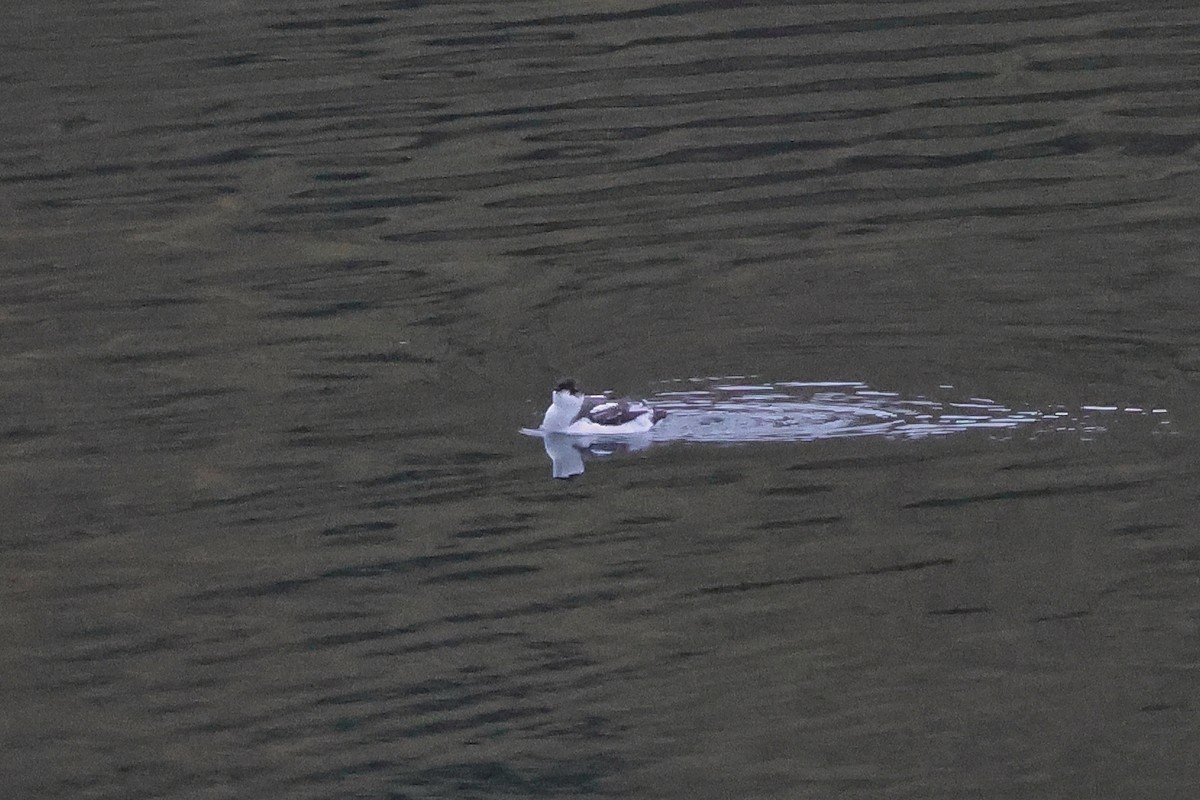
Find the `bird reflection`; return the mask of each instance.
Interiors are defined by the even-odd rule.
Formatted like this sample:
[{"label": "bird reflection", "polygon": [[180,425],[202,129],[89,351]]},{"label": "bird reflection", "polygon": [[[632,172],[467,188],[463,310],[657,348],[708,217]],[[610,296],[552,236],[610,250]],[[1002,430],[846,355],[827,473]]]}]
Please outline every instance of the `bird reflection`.
[{"label": "bird reflection", "polygon": [[627,435],[619,438],[609,437],[588,437],[559,433],[542,433],[542,437],[545,450],[552,463],[552,476],[557,479],[570,479],[585,472],[585,458],[606,457],[617,453],[639,451],[651,445],[653,439],[648,435]]}]

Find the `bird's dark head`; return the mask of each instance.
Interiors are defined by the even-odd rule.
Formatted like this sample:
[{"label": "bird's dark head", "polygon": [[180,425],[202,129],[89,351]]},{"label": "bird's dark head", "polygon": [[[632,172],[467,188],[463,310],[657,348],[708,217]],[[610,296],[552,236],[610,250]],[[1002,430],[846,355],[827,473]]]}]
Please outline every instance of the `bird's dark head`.
[{"label": "bird's dark head", "polygon": [[562,378],[555,387],[555,392],[566,391],[573,395],[581,394],[577,386],[575,379],[571,378]]}]

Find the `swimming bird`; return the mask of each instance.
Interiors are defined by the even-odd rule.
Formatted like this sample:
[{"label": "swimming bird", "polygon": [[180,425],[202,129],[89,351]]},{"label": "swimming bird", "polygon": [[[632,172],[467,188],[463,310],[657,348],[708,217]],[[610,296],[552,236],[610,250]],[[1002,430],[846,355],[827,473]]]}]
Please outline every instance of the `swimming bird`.
[{"label": "swimming bird", "polygon": [[552,403],[545,413],[540,430],[549,433],[562,433],[574,435],[617,435],[645,433],[666,416],[665,412],[655,409],[642,401],[614,400],[605,395],[586,395],[579,390],[574,379],[566,378],[558,383],[552,393]]}]

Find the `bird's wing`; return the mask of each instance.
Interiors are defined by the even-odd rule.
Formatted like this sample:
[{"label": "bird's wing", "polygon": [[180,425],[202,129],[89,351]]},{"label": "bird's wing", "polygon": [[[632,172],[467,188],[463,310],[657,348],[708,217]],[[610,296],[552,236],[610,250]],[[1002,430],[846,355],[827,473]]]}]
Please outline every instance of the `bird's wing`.
[{"label": "bird's wing", "polygon": [[625,401],[607,401],[592,408],[586,417],[596,424],[617,426],[634,420],[643,415],[651,412],[650,407]]},{"label": "bird's wing", "polygon": [[586,395],[579,411],[573,421],[577,421],[581,419],[590,418],[592,411],[598,407],[603,406],[611,402],[607,396],[601,395]]}]

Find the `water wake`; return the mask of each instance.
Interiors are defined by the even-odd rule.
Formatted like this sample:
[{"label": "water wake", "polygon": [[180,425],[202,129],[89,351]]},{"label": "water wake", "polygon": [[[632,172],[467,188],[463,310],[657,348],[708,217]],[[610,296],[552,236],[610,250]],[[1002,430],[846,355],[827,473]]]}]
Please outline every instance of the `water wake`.
[{"label": "water wake", "polygon": [[805,441],[844,437],[877,436],[915,439],[982,430],[1000,433],[1022,429],[1037,433],[1073,431],[1086,437],[1103,431],[1115,413],[1158,417],[1160,422],[1167,425],[1166,410],[1094,405],[1071,411],[1064,408],[1019,410],[986,398],[971,397],[965,400],[943,400],[921,397],[906,399],[896,393],[874,390],[862,382],[821,382],[737,383],[724,379],[689,379],[670,382],[688,387],[660,391],[648,400],[669,415],[650,434],[654,441],[726,442]]}]

